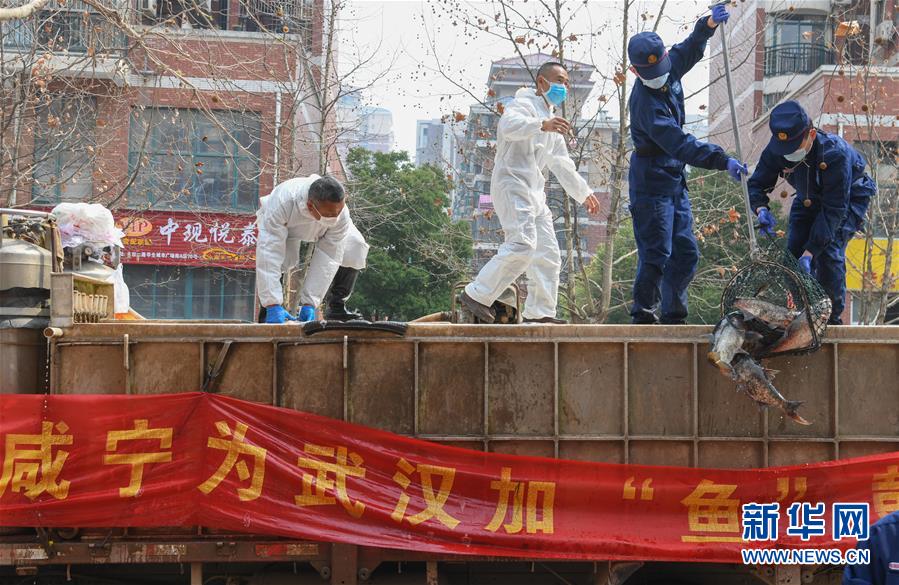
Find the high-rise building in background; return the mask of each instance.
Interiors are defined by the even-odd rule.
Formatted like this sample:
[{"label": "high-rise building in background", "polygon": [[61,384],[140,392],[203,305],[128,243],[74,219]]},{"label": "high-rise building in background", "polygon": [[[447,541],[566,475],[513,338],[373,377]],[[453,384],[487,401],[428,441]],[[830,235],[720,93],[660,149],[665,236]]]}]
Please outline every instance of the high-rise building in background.
[{"label": "high-rise building in background", "polygon": [[[879,201],[896,201],[899,122],[899,41],[896,28],[899,23],[899,10],[893,0],[746,0],[735,5],[726,27],[734,85],[735,103],[744,158],[751,164],[756,161],[770,138],[768,111],[783,100],[795,100],[802,104],[818,128],[840,135],[864,154],[876,176],[880,192]],[[732,151],[734,145],[728,95],[724,75],[721,37],[715,34],[711,42],[709,139]],[[792,202],[792,189],[784,180],[772,191],[772,197],[787,206]],[[868,222],[875,238],[885,236],[878,222]],[[850,243],[850,253],[863,241]]]},{"label": "high-rise building in background", "polygon": [[371,151],[385,153],[394,149],[393,117],[391,111],[384,108],[364,106],[360,115],[359,138],[357,145]]},{"label": "high-rise building in background", "polygon": [[415,161],[416,165],[430,164],[444,168],[455,168],[458,157],[457,137],[460,124],[464,126],[464,122],[456,123],[439,119],[419,120],[416,125],[416,150]]},{"label": "high-rise building in background", "polygon": [[[467,124],[458,148],[461,158],[457,167],[459,175],[452,211],[454,219],[471,222],[475,251],[472,268],[476,272],[493,256],[503,240],[502,229],[494,212],[490,189],[490,179],[494,162],[497,125],[500,117],[496,110],[510,101],[519,88],[534,86],[534,76],[541,63],[556,59],[548,55],[538,53],[493,62],[487,79],[488,96],[483,102],[471,106],[466,120]],[[592,65],[566,60],[571,85],[566,108],[569,119],[574,111],[579,144],[585,144],[583,151],[573,149],[572,153],[581,173],[605,207],[609,193],[608,181],[612,150],[618,142],[617,125],[602,112],[590,118],[583,118],[583,107],[593,87],[591,77],[595,69]],[[570,200],[571,224],[577,223],[573,241],[581,248],[583,262],[588,262],[606,235],[606,219],[603,213],[596,217],[587,215],[583,208]],[[575,252],[573,264],[568,263],[568,238],[564,218],[566,194],[551,175],[547,185],[547,197],[555,218],[556,230],[563,256],[563,271],[582,260]]]},{"label": "high-rise building in background", "polygon": [[393,117],[390,110],[365,104],[361,90],[350,88],[337,101],[337,124],[340,136],[338,149],[344,157],[349,148],[364,148],[371,151],[385,153],[394,150],[395,137],[393,130]]},{"label": "high-rise building in background", "polygon": [[417,120],[416,131],[416,146],[415,163],[419,166],[427,164],[433,165],[443,170],[452,181],[452,189],[450,195],[449,205],[452,209],[460,179],[459,175],[460,161],[462,157],[460,143],[464,135],[466,124],[464,120],[459,122],[449,119]]}]

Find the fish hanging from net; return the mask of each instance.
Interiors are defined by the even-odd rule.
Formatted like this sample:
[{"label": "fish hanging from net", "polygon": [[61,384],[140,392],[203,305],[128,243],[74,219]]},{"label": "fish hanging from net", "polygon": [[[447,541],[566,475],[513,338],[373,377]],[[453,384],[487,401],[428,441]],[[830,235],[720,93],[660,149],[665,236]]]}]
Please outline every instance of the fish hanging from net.
[{"label": "fish hanging from net", "polygon": [[739,270],[725,287],[721,301],[721,311],[722,317],[739,311],[745,319],[746,327],[762,336],[762,341],[751,352],[756,359],[778,355],[809,353],[819,349],[832,311],[832,302],[816,279],[801,268],[793,255],[777,240],[771,240],[756,249],[750,262]]}]

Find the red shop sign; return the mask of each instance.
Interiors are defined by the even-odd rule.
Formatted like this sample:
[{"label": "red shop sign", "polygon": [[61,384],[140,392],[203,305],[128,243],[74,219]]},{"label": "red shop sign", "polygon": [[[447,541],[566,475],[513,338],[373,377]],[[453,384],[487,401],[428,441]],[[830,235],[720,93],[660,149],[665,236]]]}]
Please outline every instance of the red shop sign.
[{"label": "red shop sign", "polygon": [[127,264],[210,266],[233,268],[253,268],[255,264],[255,251],[258,234],[254,215],[235,215],[214,213],[176,212],[136,212],[132,210],[114,211],[117,227],[124,232],[122,261]]}]

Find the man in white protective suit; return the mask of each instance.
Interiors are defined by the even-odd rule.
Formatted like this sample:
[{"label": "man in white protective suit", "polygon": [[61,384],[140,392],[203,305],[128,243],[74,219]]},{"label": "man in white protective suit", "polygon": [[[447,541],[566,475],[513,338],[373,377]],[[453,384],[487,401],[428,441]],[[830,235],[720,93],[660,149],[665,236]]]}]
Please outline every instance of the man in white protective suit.
[{"label": "man in white protective suit", "polygon": [[572,136],[570,124],[565,118],[553,115],[554,108],[565,102],[569,83],[567,69],[559,62],[546,62],[539,68],[536,78],[536,89],[524,88],[518,90],[513,101],[507,104],[498,124],[495,163],[491,180],[491,193],[496,213],[505,234],[505,240],[494,257],[482,268],[475,280],[467,285],[462,295],[462,301],[481,322],[494,323],[496,316],[492,305],[499,297],[522,273],[527,273],[528,293],[523,312],[524,322],[564,324],[563,320],[555,318],[561,262],[561,256],[555,233],[552,214],[546,202],[544,168],[550,169],[570,197],[583,204],[589,213],[594,214],[599,211],[599,203],[586,182],[577,171],[568,151],[566,138]]},{"label": "man in white protective suit", "polygon": [[[256,251],[256,288],[261,307],[260,321],[268,323],[283,323],[288,320],[310,321],[315,319],[315,311],[330,289],[328,305],[324,313],[326,319],[344,321],[362,318],[359,314],[347,310],[346,303],[353,290],[359,271],[364,268],[369,247],[351,219],[345,204],[345,192],[343,186],[333,177],[312,175],[308,177],[290,179],[276,186],[270,195],[261,198],[257,218],[259,232]],[[300,244],[304,241],[315,243],[315,249],[300,294],[301,307],[298,318],[291,315],[283,306],[282,275],[297,264]]]}]

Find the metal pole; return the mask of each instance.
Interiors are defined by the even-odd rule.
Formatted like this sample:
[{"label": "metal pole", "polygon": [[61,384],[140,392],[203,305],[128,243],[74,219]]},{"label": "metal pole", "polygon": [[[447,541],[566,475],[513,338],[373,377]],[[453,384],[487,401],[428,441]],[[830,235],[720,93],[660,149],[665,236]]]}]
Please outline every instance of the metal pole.
[{"label": "metal pole", "polygon": [[[744,162],[736,112],[736,108],[727,43],[727,37],[725,29],[725,22],[718,25],[721,30],[721,36],[724,66],[730,109],[733,135],[734,137],[736,154],[740,162]],[[746,219],[749,230],[750,250],[750,256],[754,261],[760,253],[756,237],[753,218],[755,217],[755,213],[751,206],[748,187],[748,177],[744,174],[741,178],[741,185],[743,192],[746,209]]]}]

